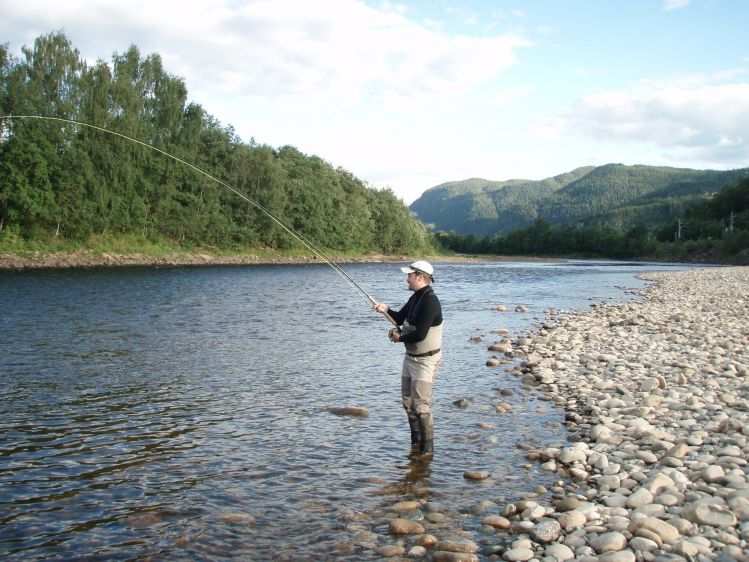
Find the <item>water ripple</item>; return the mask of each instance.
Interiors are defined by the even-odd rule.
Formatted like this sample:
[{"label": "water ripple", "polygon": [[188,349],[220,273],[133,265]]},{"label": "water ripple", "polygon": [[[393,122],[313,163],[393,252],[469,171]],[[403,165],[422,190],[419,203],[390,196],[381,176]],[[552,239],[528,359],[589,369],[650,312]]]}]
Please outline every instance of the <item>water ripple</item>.
[{"label": "water ripple", "polygon": [[[476,486],[464,481],[463,470],[490,465],[498,477],[482,488],[490,498],[512,497],[547,477],[535,471],[517,471],[522,459],[515,443],[534,437],[551,442],[564,436],[548,426],[562,416],[552,408],[539,415],[533,396],[525,402],[518,380],[485,368],[486,346],[468,343],[469,336],[501,326],[515,332],[529,329],[547,307],[586,307],[590,292],[616,298],[614,285],[633,284],[631,269],[564,267],[555,269],[529,264],[441,265],[438,289],[446,314],[445,358],[435,387],[434,406],[438,452],[431,466],[410,462],[407,429],[399,395],[401,349],[387,342],[387,324],[338,283],[334,273],[324,266],[88,270],[59,272],[1,272],[0,391],[0,557],[9,560],[211,559],[351,560],[353,534],[364,528],[387,537],[383,522],[394,502],[428,496],[467,526],[461,515],[475,503]],[[404,277],[394,265],[348,265],[346,269],[381,300],[397,307],[408,298]],[[498,420],[492,409],[497,385],[517,390],[512,413]],[[358,405],[370,409],[368,419],[328,415],[328,406]],[[529,314],[498,316],[492,305],[530,303]],[[477,421],[490,417],[496,426],[490,433],[477,428]],[[376,559],[375,551],[356,549],[356,559]],[[466,410],[455,408],[451,403],[462,396],[471,399]]]}]

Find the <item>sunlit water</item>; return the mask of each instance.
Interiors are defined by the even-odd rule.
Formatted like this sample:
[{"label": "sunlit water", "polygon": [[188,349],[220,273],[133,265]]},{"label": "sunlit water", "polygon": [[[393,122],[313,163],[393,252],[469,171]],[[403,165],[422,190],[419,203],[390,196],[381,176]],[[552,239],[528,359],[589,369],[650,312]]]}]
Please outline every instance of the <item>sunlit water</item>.
[{"label": "sunlit water", "polygon": [[[536,329],[546,309],[585,309],[595,302],[619,302],[632,298],[621,289],[644,287],[634,274],[669,266],[574,262],[560,264],[515,263],[437,264],[435,289],[442,301],[445,319],[444,357],[434,390],[435,455],[430,464],[411,461],[407,421],[399,403],[402,347],[387,342],[388,325],[326,265],[282,266],[96,269],[73,271],[0,272],[0,557],[7,560],[85,559],[220,560],[374,560],[377,551],[354,545],[353,532],[364,528],[377,534],[380,547],[395,539],[387,535],[387,507],[404,500],[425,496],[456,516],[454,525],[471,531],[478,519],[464,516],[484,499],[509,500],[555,478],[535,467],[521,469],[526,462],[516,444],[534,439],[549,445],[566,441],[562,412],[525,391],[507,369],[485,367],[492,329],[504,327],[514,334]],[[344,265],[345,270],[376,298],[398,308],[409,296],[404,276],[394,264]],[[340,417],[325,409],[348,405],[367,407],[370,417]],[[496,414],[497,388],[512,389],[513,395],[500,398],[513,406],[510,413]],[[464,479],[465,470],[489,470],[494,477],[481,484]],[[467,409],[452,404],[461,397],[469,400]],[[503,315],[492,309],[499,303],[509,308]],[[528,313],[513,312],[518,303],[528,307]],[[495,429],[480,429],[478,422],[493,423]],[[473,335],[484,335],[481,343],[468,342]]]}]

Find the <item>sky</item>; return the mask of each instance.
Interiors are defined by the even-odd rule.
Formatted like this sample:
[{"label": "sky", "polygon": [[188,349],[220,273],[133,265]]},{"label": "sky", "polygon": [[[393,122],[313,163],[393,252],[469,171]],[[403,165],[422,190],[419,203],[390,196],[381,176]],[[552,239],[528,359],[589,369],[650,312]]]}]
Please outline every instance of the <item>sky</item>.
[{"label": "sky", "polygon": [[224,126],[232,126],[240,139],[278,147],[289,145],[345,169],[374,188],[389,188],[408,205],[428,189],[445,182],[478,177],[490,180],[543,179],[583,166],[621,163],[724,170],[749,166],[749,6],[748,0],[409,0],[405,1],[349,0],[0,0],[0,39],[16,57],[40,35],[62,30],[84,58],[92,64],[137,45],[142,57],[158,52],[168,73],[184,79],[191,101],[199,104]]}]

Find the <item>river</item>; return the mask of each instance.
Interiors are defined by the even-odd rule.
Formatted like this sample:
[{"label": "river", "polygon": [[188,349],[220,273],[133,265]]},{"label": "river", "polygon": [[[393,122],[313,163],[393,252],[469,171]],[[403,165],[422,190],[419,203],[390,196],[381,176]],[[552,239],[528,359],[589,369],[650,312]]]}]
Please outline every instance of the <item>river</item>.
[{"label": "river", "polygon": [[[475,532],[481,513],[492,509],[480,500],[509,501],[556,478],[525,462],[517,443],[563,443],[567,438],[562,412],[525,389],[507,367],[486,367],[495,327],[519,334],[536,330],[548,309],[584,309],[597,302],[619,303],[634,297],[622,288],[643,288],[635,273],[676,267],[652,264],[576,261],[559,263],[436,263],[434,287],[442,302],[445,319],[444,357],[434,390],[435,457],[425,464],[410,457],[408,426],[400,404],[399,374],[403,348],[387,341],[388,323],[326,265],[142,268],[101,268],[73,270],[0,271],[0,557],[6,560],[377,560],[377,548],[398,541],[386,533],[390,508],[401,501],[425,498],[452,516],[444,527],[457,533]],[[343,268],[374,297],[398,309],[409,297],[404,275],[396,264],[352,264]],[[353,405],[368,409],[369,417],[333,416],[327,408]],[[482,484],[464,479],[465,470],[489,470],[495,476]],[[499,398],[513,407],[507,414],[494,412]],[[461,408],[453,404],[463,397],[469,406]],[[497,304],[507,305],[507,313],[493,310]]]}]

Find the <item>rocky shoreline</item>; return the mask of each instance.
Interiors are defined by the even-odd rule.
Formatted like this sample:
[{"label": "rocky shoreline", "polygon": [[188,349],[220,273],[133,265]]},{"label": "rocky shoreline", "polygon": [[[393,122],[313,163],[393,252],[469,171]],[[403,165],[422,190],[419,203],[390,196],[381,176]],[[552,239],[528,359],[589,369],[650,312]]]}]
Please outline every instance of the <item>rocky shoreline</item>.
[{"label": "rocky shoreline", "polygon": [[[315,256],[286,257],[286,256],[269,257],[250,254],[218,255],[203,253],[173,253],[159,256],[136,253],[123,254],[107,252],[98,253],[86,251],[76,252],[57,252],[24,256],[9,254],[0,254],[0,270],[91,268],[98,267],[162,267],[226,265],[258,265],[324,263]],[[407,257],[370,255],[363,258],[335,258],[337,262],[351,262],[406,261]]]},{"label": "rocky shoreline", "polygon": [[[522,443],[527,459],[562,477],[550,490],[540,487],[521,500],[504,505],[482,495],[478,482],[474,499],[487,509],[473,518],[478,531],[457,530],[440,511],[439,503],[426,498],[394,505],[386,528],[395,541],[376,550],[382,558],[409,560],[425,557],[433,561],[470,562],[489,560],[554,562],[572,560],[591,562],[749,560],[749,322],[749,267],[731,267],[642,274],[642,278],[656,283],[641,292],[642,300],[621,305],[593,304],[591,310],[565,313],[548,312],[546,321],[535,334],[502,339],[488,348],[496,353],[486,362],[492,367],[518,355],[524,360],[510,371],[521,379],[525,389],[564,409],[570,444],[553,447]],[[466,471],[465,479],[491,478],[490,471]]]},{"label": "rocky shoreline", "polygon": [[[464,478],[477,482],[472,504],[482,509],[456,514],[446,512],[425,486],[421,497],[407,501],[395,493],[396,502],[372,514],[354,514],[345,527],[351,539],[335,549],[340,556],[365,551],[386,559],[460,562],[505,561],[661,562],[675,560],[749,560],[749,330],[749,267],[725,267],[642,274],[655,284],[639,293],[642,300],[621,305],[596,304],[588,311],[550,312],[535,334],[510,336],[500,329],[503,339],[490,345],[487,366],[518,362],[510,371],[529,393],[564,410],[570,442],[553,446],[536,443],[519,443],[530,463],[561,478],[554,485],[529,491],[522,501],[505,503],[482,494],[481,480],[496,477],[488,470],[466,470]],[[112,257],[110,263],[78,257],[67,263],[65,254],[41,267],[197,265],[235,263],[314,263],[313,259],[266,261],[245,256],[243,261],[215,262],[210,255],[195,262]],[[513,399],[497,388],[496,413],[502,415]],[[359,261],[410,261],[408,256],[369,256]],[[458,256],[434,261],[455,261],[476,259]]]},{"label": "rocky shoreline", "polygon": [[[89,251],[57,252],[24,256],[0,253],[0,270],[53,269],[108,267],[162,267],[238,265],[275,265],[318,264],[326,262],[317,256],[262,256],[251,254],[217,255],[205,253],[175,253],[159,256],[136,253],[123,254],[107,252],[97,253]],[[500,256],[485,257],[461,255],[443,256],[421,256],[417,257],[395,254],[389,255],[369,253],[358,257],[338,256],[329,256],[336,263],[392,263],[409,262],[418,259],[426,259],[439,263],[482,261],[520,262],[520,261],[543,262],[554,262],[565,261],[561,259],[514,256],[510,257]]]},{"label": "rocky shoreline", "polygon": [[657,284],[645,291],[645,301],[616,306],[599,305],[590,311],[552,316],[527,347],[528,356],[518,369],[526,384],[539,384],[547,399],[565,408],[567,424],[576,434],[576,443],[570,447],[530,449],[526,457],[543,463],[543,468],[564,475],[566,483],[552,490],[553,501],[538,520],[532,517],[535,506],[517,505],[504,509],[512,528],[529,536],[501,555],[504,560],[555,559],[627,561],[644,560],[749,560],[749,286],[749,268],[734,267],[642,274]]}]

